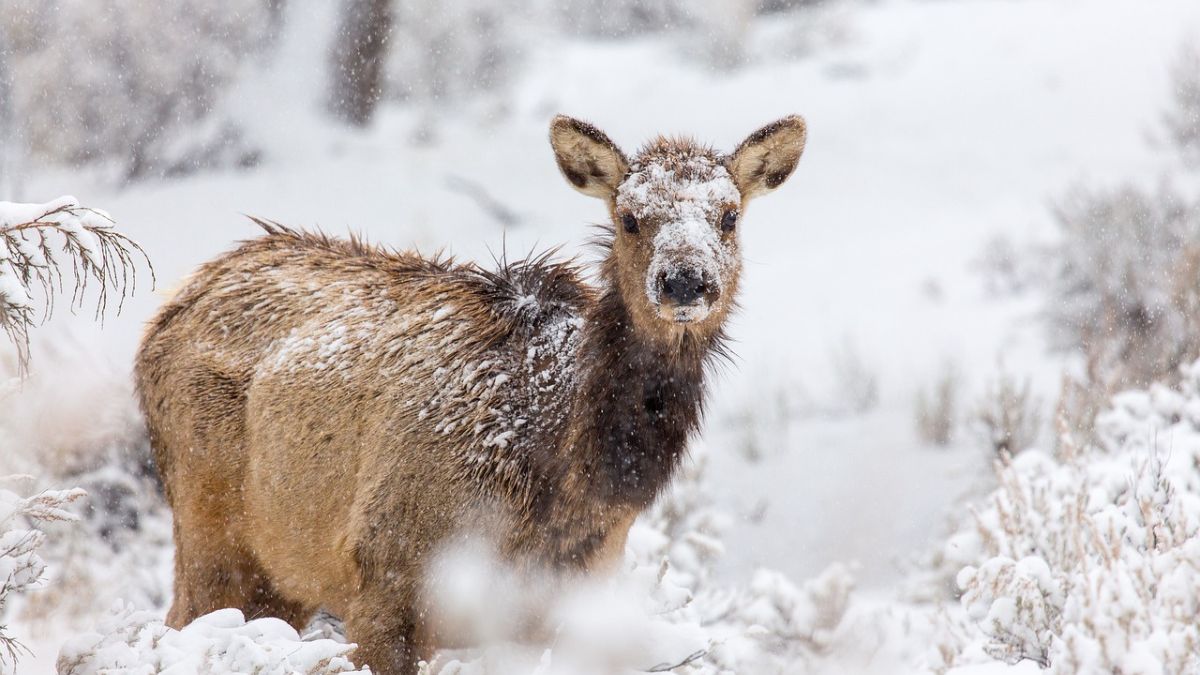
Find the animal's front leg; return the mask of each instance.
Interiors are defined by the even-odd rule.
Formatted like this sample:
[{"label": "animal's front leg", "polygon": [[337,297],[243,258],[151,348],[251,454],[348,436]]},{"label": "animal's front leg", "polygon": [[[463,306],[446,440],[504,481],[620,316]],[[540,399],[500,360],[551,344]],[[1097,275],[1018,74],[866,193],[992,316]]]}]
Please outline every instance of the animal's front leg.
[{"label": "animal's front leg", "polygon": [[414,675],[417,671],[417,663],[422,658],[427,658],[426,650],[418,648],[418,615],[413,605],[412,597],[393,588],[367,586],[352,604],[346,623],[348,640],[359,646],[350,656],[357,665],[368,665],[376,675]]}]

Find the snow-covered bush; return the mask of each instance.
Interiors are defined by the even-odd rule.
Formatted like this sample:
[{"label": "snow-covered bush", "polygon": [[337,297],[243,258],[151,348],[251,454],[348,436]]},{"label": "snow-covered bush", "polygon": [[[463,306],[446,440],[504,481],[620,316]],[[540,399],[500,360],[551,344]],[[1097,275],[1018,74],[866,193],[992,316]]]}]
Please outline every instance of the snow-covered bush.
[{"label": "snow-covered bush", "polygon": [[69,268],[74,282],[71,303],[72,309],[81,306],[89,281],[95,281],[96,317],[103,315],[111,293],[116,293],[119,312],[121,302],[136,289],[136,255],[149,264],[144,252],[136,242],[114,229],[114,221],[108,214],[97,209],[82,207],[74,197],[64,196],[44,204],[25,204],[0,201],[0,325],[17,348],[19,370],[23,372],[28,361],[28,331],[38,319],[33,293],[35,287],[43,292],[45,305],[40,319],[48,318],[54,307],[54,293],[63,287],[64,268]]},{"label": "snow-covered bush", "polygon": [[[21,497],[11,491],[0,488],[0,622],[4,619],[11,597],[40,585],[46,569],[46,563],[39,554],[39,547],[45,542],[45,533],[39,528],[50,522],[76,520],[77,516],[66,509],[68,505],[86,494],[80,489],[41,492],[30,497]],[[20,643],[8,633],[4,625],[0,623],[0,673],[14,672]],[[16,477],[4,479],[10,481]]]},{"label": "snow-covered bush", "polygon": [[[0,395],[0,473],[24,473],[38,476],[42,484],[81,486],[90,496],[79,512],[80,522],[44,524],[47,537],[40,554],[53,566],[53,583],[43,592],[25,595],[9,609],[14,620],[33,628],[53,625],[56,630],[92,627],[98,615],[122,599],[142,609],[164,609],[170,597],[171,518],[153,468],[144,426],[127,369],[104,358],[95,345],[56,331],[38,342],[36,367],[9,395]],[[0,364],[0,376],[15,375],[15,362],[7,369]],[[15,351],[0,344],[0,359]]]},{"label": "snow-covered bush", "polygon": [[[811,670],[840,643],[844,644],[855,627],[846,621],[855,583],[850,569],[843,564],[833,564],[816,577],[798,585],[779,572],[758,569],[747,588],[702,594],[698,603],[699,623],[715,637],[708,656],[694,672],[715,675],[726,672],[765,673],[797,673]],[[855,638],[875,638],[862,644],[865,655],[878,648],[884,636],[855,634]],[[720,617],[717,621],[702,617]]]},{"label": "snow-covered bush", "polygon": [[692,463],[681,470],[668,494],[656,502],[649,511],[640,517],[631,531],[627,551],[627,565],[656,568],[668,561],[673,573],[682,576],[681,585],[694,590],[710,582],[713,565],[725,552],[722,536],[731,523],[728,515],[715,507],[712,496],[705,483],[707,456],[698,452]]},{"label": "snow-covered bush", "polygon": [[183,157],[171,157],[168,149],[178,133],[205,117],[235,74],[242,56],[255,47],[268,29],[268,3],[257,0],[167,0],[151,3],[129,0],[96,3],[89,0],[0,0],[0,14],[7,24],[15,115],[34,154],[55,162],[76,163],[107,159],[116,161],[126,179],[162,173],[176,166]]},{"label": "snow-covered bush", "polygon": [[[421,671],[428,675],[529,675],[664,672],[707,675],[729,672],[760,673],[802,673],[817,668],[831,653],[842,659],[849,652],[866,664],[885,639],[880,616],[864,615],[861,623],[845,621],[852,608],[854,581],[848,567],[836,564],[814,579],[798,584],[775,571],[759,570],[746,586],[725,586],[715,581],[712,567],[723,550],[719,535],[729,524],[725,515],[716,509],[702,479],[703,458],[676,481],[675,487],[632,527],[623,570],[612,582],[573,588],[554,603],[555,636],[549,648],[497,643],[481,649],[442,653]],[[867,648],[860,651],[834,649],[848,643]],[[487,602],[499,597],[492,585]]]},{"label": "snow-covered bush", "polygon": [[971,521],[946,542],[945,556],[963,567],[957,577],[965,610],[982,631],[985,651],[1009,662],[1027,658],[1049,666],[1052,672],[1195,673],[1200,664],[1200,534],[1200,361],[1183,369],[1182,383],[1177,389],[1159,385],[1118,395],[1110,408],[1096,419],[1096,443],[1083,446],[1064,438],[1058,459],[1035,449],[997,463],[998,488],[973,511]]},{"label": "snow-covered bush", "polygon": [[[658,604],[648,606],[642,622],[668,622],[684,635],[698,635],[708,643],[705,650],[678,672],[706,675],[728,672],[804,672],[805,667],[820,660],[840,634],[847,632],[843,621],[851,605],[854,580],[849,567],[836,563],[813,579],[797,584],[776,570],[758,569],[746,586],[724,586],[714,579],[713,568],[725,550],[721,537],[732,521],[716,506],[705,482],[706,460],[702,453],[676,482],[671,491],[634,525],[627,552],[628,579],[640,584]],[[646,583],[647,576],[657,570],[657,583]],[[681,663],[682,658],[663,658],[663,664]],[[682,603],[678,595],[680,589],[688,594]],[[674,655],[688,657],[695,653]]]},{"label": "snow-covered bush", "polygon": [[356,668],[347,656],[355,646],[327,639],[305,640],[286,622],[273,618],[259,618],[247,622],[241,612],[235,609],[225,609],[200,617],[179,631],[166,627],[157,613],[136,610],[121,605],[99,625],[97,632],[77,636],[65,642],[58,659],[58,674],[63,675],[98,675],[115,672],[237,673],[243,675],[322,675],[340,673],[370,673]]},{"label": "snow-covered bush", "polygon": [[1200,276],[1200,205],[1165,185],[1152,193],[1129,184],[1110,191],[1075,190],[1056,206],[1055,213],[1060,232],[1059,242],[1048,251],[1047,260],[1053,267],[1047,310],[1059,347],[1082,350],[1089,363],[1090,386],[1107,397],[1124,386],[1143,386],[1173,374],[1179,366],[1200,355]]},{"label": "snow-covered bush", "polygon": [[43,547],[43,556],[54,563],[55,582],[47,591],[23,599],[16,616],[24,622],[35,625],[54,621],[61,628],[91,628],[98,613],[122,600],[140,609],[164,613],[169,603],[172,560],[172,526],[170,513],[155,478],[142,461],[144,446],[109,445],[99,447],[86,465],[66,469],[54,480],[79,485],[89,493],[89,499],[79,521],[70,528],[47,526],[49,539]]},{"label": "snow-covered bush", "polygon": [[[428,674],[527,675],[645,672],[655,667],[687,662],[700,668],[713,643],[713,636],[700,624],[693,606],[699,593],[710,584],[713,563],[723,550],[718,536],[727,523],[700,484],[703,460],[683,474],[669,498],[660,500],[631,530],[624,564],[614,579],[597,582],[575,581],[549,597],[540,583],[510,573],[479,551],[461,551],[439,565],[441,579],[433,594],[439,598],[439,621],[470,628],[471,633],[485,638],[484,648],[442,652],[421,671]],[[551,645],[519,645],[509,642],[513,627],[532,614],[545,614],[553,629]]]}]

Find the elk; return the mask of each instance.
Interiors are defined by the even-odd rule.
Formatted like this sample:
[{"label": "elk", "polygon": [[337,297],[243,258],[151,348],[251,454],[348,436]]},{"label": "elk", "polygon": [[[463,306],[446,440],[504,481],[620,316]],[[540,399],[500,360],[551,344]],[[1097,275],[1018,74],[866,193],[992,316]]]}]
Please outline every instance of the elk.
[{"label": "elk", "polygon": [[602,132],[588,123],[560,115],[551,122],[550,139],[559,170],[579,192],[605,200],[612,221],[603,234],[597,285],[585,281],[581,267],[543,255],[489,269],[300,231],[255,218],[266,233],[201,266],[150,322],[137,355],[135,376],[155,458],[173,514],[176,547],[174,599],[166,621],[176,628],[223,606],[282,618],[299,627],[320,607],[343,618],[358,661],[383,674],[414,672],[418,658],[447,641],[429,619],[422,584],[441,546],[472,531],[488,533],[498,554],[511,564],[585,575],[609,569],[621,558],[630,524],[668,483],[702,417],[707,366],[725,352],[723,326],[735,302],[741,266],[738,233],[748,200],[777,188],[793,171],[805,145],[805,122],[795,115],[758,129],[727,155],[686,139],[658,137],[630,159]]}]

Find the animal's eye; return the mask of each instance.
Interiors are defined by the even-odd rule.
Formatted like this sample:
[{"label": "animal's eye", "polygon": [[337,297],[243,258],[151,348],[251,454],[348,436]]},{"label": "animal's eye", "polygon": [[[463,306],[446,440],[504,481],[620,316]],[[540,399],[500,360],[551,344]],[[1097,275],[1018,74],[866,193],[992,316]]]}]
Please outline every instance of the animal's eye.
[{"label": "animal's eye", "polygon": [[721,219],[721,230],[726,233],[732,232],[735,229],[738,217],[738,211],[734,209],[731,209],[724,212]]},{"label": "animal's eye", "polygon": [[639,231],[637,218],[631,213],[627,212],[621,216],[621,220],[624,230],[629,233],[634,234]]}]

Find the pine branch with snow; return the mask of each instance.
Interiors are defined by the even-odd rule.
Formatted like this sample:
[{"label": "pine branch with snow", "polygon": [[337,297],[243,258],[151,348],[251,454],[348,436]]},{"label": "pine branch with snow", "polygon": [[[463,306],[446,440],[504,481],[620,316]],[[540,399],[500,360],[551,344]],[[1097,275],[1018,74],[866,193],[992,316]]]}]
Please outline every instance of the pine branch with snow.
[{"label": "pine branch with snow", "polygon": [[[29,331],[37,322],[47,320],[53,312],[55,293],[63,291],[65,277],[73,280],[70,303],[72,309],[82,307],[90,282],[96,286],[96,318],[102,318],[112,295],[116,294],[119,312],[125,298],[136,290],[136,262],[139,257],[147,264],[153,281],[154,270],[140,244],[115,229],[113,218],[102,210],[80,206],[74,197],[64,196],[43,204],[26,204],[0,201],[0,325],[17,348],[20,371],[24,373],[29,361]],[[40,288],[45,298],[42,312],[37,311],[33,295],[34,288]]]}]

